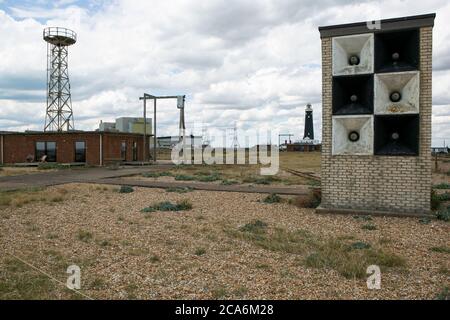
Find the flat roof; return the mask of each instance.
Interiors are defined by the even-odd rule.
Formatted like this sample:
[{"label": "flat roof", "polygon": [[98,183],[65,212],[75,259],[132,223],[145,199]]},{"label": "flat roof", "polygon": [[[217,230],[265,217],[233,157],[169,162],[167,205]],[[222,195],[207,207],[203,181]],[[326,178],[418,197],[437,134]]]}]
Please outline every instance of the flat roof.
[{"label": "flat roof", "polygon": [[436,14],[434,13],[428,14],[386,19],[380,20],[380,29],[373,28],[369,28],[370,21],[361,22],[326,26],[322,26],[318,28],[320,33],[321,38],[366,33],[376,33],[397,30],[401,30],[425,27],[433,27]]},{"label": "flat roof", "polygon": [[[69,135],[84,134],[96,134],[117,135],[122,135],[139,136],[143,136],[143,134],[141,133],[118,132],[112,131],[65,131],[61,132],[53,131],[48,132],[38,131],[21,132],[5,131],[1,131],[0,135],[64,135],[71,134]],[[147,134],[147,136],[154,136],[151,134]]]}]

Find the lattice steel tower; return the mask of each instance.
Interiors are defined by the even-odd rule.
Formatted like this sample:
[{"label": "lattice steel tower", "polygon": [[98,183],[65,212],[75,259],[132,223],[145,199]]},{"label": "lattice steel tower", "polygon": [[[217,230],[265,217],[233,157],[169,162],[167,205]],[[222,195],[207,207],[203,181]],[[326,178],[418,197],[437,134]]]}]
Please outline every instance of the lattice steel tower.
[{"label": "lattice steel tower", "polygon": [[45,124],[44,131],[68,131],[74,129],[74,124],[71,100],[70,86],[68,70],[68,46],[75,44],[77,37],[76,33],[69,29],[58,27],[50,27],[43,30],[43,38],[47,43],[47,103]]}]

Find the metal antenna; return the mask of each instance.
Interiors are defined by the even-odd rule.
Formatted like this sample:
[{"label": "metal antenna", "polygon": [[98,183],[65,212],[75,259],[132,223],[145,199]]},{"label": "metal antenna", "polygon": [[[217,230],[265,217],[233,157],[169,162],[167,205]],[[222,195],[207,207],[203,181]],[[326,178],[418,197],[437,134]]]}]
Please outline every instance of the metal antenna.
[{"label": "metal antenna", "polygon": [[239,148],[240,147],[239,143],[238,138],[237,123],[235,121],[233,129],[233,139],[232,146],[235,150]]},{"label": "metal antenna", "polygon": [[210,145],[210,138],[209,136],[208,129],[205,124],[206,123],[202,123],[202,146],[206,146]]},{"label": "metal antenna", "polygon": [[65,131],[74,130],[74,124],[71,100],[70,86],[68,70],[68,46],[75,44],[77,39],[77,34],[73,31],[65,28],[57,27],[50,27],[43,30],[43,38],[47,43],[47,104],[44,131]]},{"label": "metal antenna", "polygon": [[185,132],[186,128],[185,123],[185,115],[184,111],[185,103],[185,96],[180,96],[178,97],[177,98],[177,107],[180,111],[179,130],[179,141],[182,141],[185,137]]}]

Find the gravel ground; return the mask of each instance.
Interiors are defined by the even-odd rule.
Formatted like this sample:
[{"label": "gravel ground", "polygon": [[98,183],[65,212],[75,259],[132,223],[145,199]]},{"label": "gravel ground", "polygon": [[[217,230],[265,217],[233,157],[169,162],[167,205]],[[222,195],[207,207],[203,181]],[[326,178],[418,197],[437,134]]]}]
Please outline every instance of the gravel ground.
[{"label": "gravel ground", "polygon": [[[427,224],[420,223],[418,219],[374,217],[370,224],[376,225],[377,230],[365,230],[360,227],[366,223],[349,216],[316,215],[312,209],[297,208],[287,202],[268,204],[260,202],[266,195],[223,192],[197,191],[181,194],[158,189],[135,188],[134,192],[127,194],[117,193],[117,187],[81,184],[73,184],[48,188],[49,193],[64,189],[68,190],[65,200],[57,203],[41,202],[26,204],[19,208],[0,208],[0,290],[1,298],[20,298],[20,285],[15,286],[16,294],[2,291],[2,284],[22,276],[13,272],[18,270],[10,266],[13,254],[48,273],[63,283],[67,280],[66,267],[72,264],[80,265],[82,276],[82,292],[95,299],[205,299],[209,298],[262,299],[432,299],[446,286],[450,286],[448,253],[431,251],[432,247],[450,247],[450,224],[434,220]],[[256,219],[266,222],[270,228],[280,228],[290,231],[304,229],[319,237],[329,238],[346,237],[365,242],[404,257],[407,264],[405,268],[382,270],[382,286],[380,290],[367,290],[366,279],[347,279],[331,269],[311,269],[298,262],[304,257],[296,254],[269,251],[244,240],[231,237],[224,229],[234,229]],[[141,209],[159,201],[177,201],[188,198],[194,207],[191,211],[141,213]],[[77,298],[60,284],[54,284],[45,295],[37,294],[32,298]],[[80,240],[80,233],[89,235]]]}]

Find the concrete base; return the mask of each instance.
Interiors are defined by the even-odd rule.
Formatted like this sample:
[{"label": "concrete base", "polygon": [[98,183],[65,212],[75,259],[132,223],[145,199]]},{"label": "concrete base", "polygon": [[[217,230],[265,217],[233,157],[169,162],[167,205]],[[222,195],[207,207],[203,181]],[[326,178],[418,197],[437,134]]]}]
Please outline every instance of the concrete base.
[{"label": "concrete base", "polygon": [[383,211],[371,210],[364,210],[346,209],[328,208],[324,208],[320,206],[316,208],[315,212],[319,214],[335,214],[358,215],[382,216],[387,217],[402,217],[425,218],[432,218],[433,216],[431,212],[427,213],[423,213],[401,212]]}]

